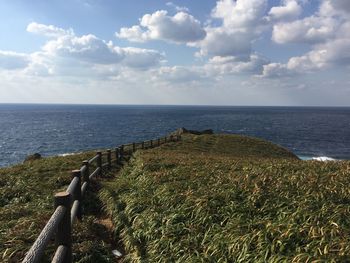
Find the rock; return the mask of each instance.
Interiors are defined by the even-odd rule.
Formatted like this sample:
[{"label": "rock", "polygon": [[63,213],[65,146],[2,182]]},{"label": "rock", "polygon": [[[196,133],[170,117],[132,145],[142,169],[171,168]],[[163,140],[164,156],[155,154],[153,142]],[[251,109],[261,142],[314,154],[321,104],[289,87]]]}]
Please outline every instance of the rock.
[{"label": "rock", "polygon": [[211,129],[208,129],[201,131],[201,134],[214,134],[213,130]]},{"label": "rock", "polygon": [[213,130],[212,129],[202,130],[204,131],[191,130],[187,130],[187,129],[183,127],[183,128],[178,129],[175,133],[175,134],[179,135],[188,133],[191,134],[199,135],[208,134],[214,134]]},{"label": "rock", "polygon": [[112,254],[117,258],[121,258],[123,256],[121,252],[116,249],[114,250],[112,250]]},{"label": "rock", "polygon": [[42,158],[41,154],[37,153],[33,153],[35,154],[29,155],[25,158],[24,162],[29,162],[37,160]]}]

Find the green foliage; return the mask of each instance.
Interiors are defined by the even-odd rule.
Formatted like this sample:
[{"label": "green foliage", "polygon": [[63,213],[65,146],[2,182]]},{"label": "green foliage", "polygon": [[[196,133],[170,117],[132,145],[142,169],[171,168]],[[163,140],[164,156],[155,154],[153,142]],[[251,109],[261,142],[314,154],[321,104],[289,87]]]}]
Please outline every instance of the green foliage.
[{"label": "green foliage", "polygon": [[240,136],[218,135],[205,135],[199,136],[185,135],[182,142],[166,144],[159,148],[137,152],[134,158],[114,181],[104,183],[100,196],[115,225],[115,235],[123,240],[127,254],[124,261],[131,262],[333,262],[346,261],[350,256],[350,162],[332,162],[300,161],[293,154],[282,148],[264,141]]},{"label": "green foliage", "polygon": [[[71,181],[70,172],[71,170],[80,168],[82,161],[91,158],[95,154],[91,152],[79,154],[63,157],[54,157],[46,158],[9,167],[0,169],[0,262],[18,262],[22,259],[33,243],[50,217],[53,211],[53,197],[54,193],[64,190]],[[73,237],[75,241],[81,240],[74,245],[75,256],[74,257],[76,261],[89,262],[85,260],[88,257],[96,258],[102,255],[106,257],[113,258],[108,253],[106,245],[94,239],[96,223],[92,221],[92,215],[101,205],[94,195],[88,193],[87,198],[87,205],[83,208],[87,216],[82,223],[75,223]],[[49,260],[53,252],[53,246],[50,246],[43,261]],[[111,262],[102,260],[98,262]]]}]

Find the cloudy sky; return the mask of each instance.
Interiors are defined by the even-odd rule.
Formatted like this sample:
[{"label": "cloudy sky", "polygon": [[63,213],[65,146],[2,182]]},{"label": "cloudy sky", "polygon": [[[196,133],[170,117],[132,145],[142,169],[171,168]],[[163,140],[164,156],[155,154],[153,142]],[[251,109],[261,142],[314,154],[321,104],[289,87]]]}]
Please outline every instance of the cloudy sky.
[{"label": "cloudy sky", "polygon": [[69,1],[55,0],[5,0],[0,2],[0,103],[76,103],[109,104],[174,104],[237,105],[350,106],[350,0],[212,0],[151,1],[141,0],[123,1],[111,0],[73,0]]}]

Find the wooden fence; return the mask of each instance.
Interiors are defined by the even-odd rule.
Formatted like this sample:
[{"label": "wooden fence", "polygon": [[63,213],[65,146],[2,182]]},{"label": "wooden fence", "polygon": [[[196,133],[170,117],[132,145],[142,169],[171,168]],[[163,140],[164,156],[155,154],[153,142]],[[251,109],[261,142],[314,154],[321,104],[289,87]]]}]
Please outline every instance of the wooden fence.
[{"label": "wooden fence", "polygon": [[[144,149],[156,147],[169,141],[178,141],[182,138],[178,135],[170,135],[169,137],[165,137],[154,140],[146,141],[124,145],[116,147],[114,151],[108,150],[104,153],[98,151],[95,156],[89,160],[83,161],[82,166],[79,170],[73,170],[71,173],[72,179],[66,191],[54,194],[54,211],[51,217],[24,258],[23,263],[30,263],[39,262],[43,255],[44,251],[52,239],[55,238],[55,243],[57,248],[53,257],[52,262],[72,262],[72,229],[75,219],[82,220],[82,204],[84,200],[84,196],[89,187],[90,181],[95,178],[102,177],[103,173],[111,169],[113,165],[121,165],[126,154],[131,154],[138,149]],[[96,167],[91,173],[90,170],[92,167]],[[103,159],[107,160],[103,164]]]}]

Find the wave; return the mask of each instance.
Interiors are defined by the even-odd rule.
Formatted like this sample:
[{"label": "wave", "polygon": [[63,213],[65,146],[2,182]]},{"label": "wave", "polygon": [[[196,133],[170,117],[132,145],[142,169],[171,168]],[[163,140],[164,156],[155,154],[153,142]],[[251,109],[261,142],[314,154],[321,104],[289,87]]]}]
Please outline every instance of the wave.
[{"label": "wave", "polygon": [[339,161],[338,159],[334,159],[334,158],[326,156],[318,156],[314,157],[304,156],[300,156],[298,157],[302,160],[310,161],[311,160],[324,162],[331,161]]},{"label": "wave", "polygon": [[58,156],[62,156],[63,157],[73,155],[79,154],[82,152],[70,152],[72,153],[68,153],[58,154]]},{"label": "wave", "polygon": [[312,157],[312,160],[321,161],[337,161],[336,159],[329,157],[325,156],[322,156],[318,157]]}]

